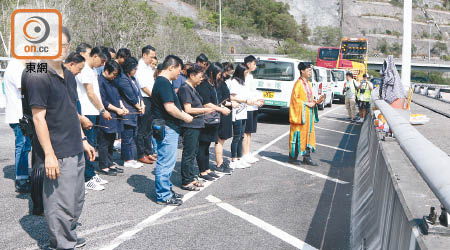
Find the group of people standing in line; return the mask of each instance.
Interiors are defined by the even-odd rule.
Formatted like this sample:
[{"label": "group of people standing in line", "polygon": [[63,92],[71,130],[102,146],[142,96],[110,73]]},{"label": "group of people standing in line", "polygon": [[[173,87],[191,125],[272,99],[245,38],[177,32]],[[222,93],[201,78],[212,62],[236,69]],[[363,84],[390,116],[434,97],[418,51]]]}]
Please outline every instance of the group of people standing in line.
[{"label": "group of people standing in line", "polygon": [[[76,230],[85,199],[85,189],[102,190],[108,181],[97,175],[114,176],[124,172],[124,168],[140,168],[145,164],[155,163],[155,187],[157,203],[177,206],[182,204],[182,195],[173,191],[170,179],[177,159],[179,137],[182,136],[183,149],[181,163],[182,188],[191,191],[197,191],[203,186],[202,181],[212,181],[224,174],[229,175],[237,168],[246,168],[259,160],[250,151],[252,133],[257,132],[257,110],[265,103],[255,95],[252,73],[257,67],[257,59],[253,56],[246,57],[244,62],[235,66],[231,63],[211,63],[204,53],[198,56],[195,63],[185,63],[177,56],[169,55],[159,65],[154,46],[142,47],[141,59],[137,60],[126,47],[117,51],[103,46],[93,47],[85,43],[78,45],[76,51],[69,53],[71,37],[69,31],[63,26],[62,55],[57,59],[42,61],[48,68],[48,72],[29,72],[25,67],[27,62],[13,59],[8,65],[5,76],[7,95],[6,117],[16,136],[16,192],[29,192],[28,153],[33,148],[32,161],[33,169],[43,169],[42,200],[50,237],[50,248],[61,249],[72,249],[86,244],[85,239],[77,237]],[[121,156],[123,167],[113,162],[114,143],[121,139]],[[232,137],[230,162],[223,157],[224,142]],[[216,167],[210,166],[210,147],[213,142],[215,146]],[[24,134],[20,127],[32,124],[32,134]],[[98,151],[98,169],[95,168],[96,151]],[[31,117],[26,125],[21,124],[26,117]]]}]

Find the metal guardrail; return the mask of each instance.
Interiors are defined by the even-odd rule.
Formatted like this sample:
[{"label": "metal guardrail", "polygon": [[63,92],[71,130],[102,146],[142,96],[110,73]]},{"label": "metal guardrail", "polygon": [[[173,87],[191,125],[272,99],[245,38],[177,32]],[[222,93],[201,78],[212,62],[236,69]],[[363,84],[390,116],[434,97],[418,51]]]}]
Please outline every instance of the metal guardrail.
[{"label": "metal guardrail", "polygon": [[[413,86],[414,93],[424,95],[441,101],[448,102],[450,103],[450,101],[446,100],[443,99],[441,93],[450,93],[450,86],[448,85],[425,84],[419,83],[414,83]],[[435,92],[432,95],[429,91],[432,90]]]},{"label": "metal guardrail", "polygon": [[450,211],[450,157],[443,151],[428,140],[411,125],[409,121],[405,119],[402,115],[383,100],[378,99],[377,95],[373,95],[372,98],[376,106],[382,113],[401,147],[410,160],[432,191],[447,210]]}]

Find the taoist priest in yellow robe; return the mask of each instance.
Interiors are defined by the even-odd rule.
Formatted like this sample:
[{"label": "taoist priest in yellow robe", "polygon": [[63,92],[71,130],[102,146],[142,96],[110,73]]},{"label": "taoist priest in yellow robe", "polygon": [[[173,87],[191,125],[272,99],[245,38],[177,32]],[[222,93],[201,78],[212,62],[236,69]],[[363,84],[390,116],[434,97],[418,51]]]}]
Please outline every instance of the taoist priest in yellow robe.
[{"label": "taoist priest in yellow robe", "polygon": [[299,165],[300,165],[300,162],[296,160],[299,154],[303,156],[303,164],[317,166],[317,165],[311,158],[311,151],[315,153],[316,147],[314,123],[319,121],[318,116],[317,105],[324,101],[325,95],[320,96],[317,100],[314,96],[311,82],[308,80],[311,78],[312,70],[310,66],[301,62],[298,66],[301,75],[294,86],[291,96],[289,112],[290,127],[289,148],[289,163]]}]

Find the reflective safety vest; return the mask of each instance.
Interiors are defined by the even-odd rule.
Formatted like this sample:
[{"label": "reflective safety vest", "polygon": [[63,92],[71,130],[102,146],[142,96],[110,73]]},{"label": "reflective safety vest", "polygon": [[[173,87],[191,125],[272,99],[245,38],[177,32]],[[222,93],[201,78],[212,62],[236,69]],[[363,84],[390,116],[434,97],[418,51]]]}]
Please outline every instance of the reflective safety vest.
[{"label": "reflective safety vest", "polygon": [[[371,98],[371,95],[370,82],[363,80],[362,80],[360,84],[361,84],[361,87],[359,91],[358,92],[358,99],[361,101],[369,102]],[[365,93],[362,93],[363,92]]]}]

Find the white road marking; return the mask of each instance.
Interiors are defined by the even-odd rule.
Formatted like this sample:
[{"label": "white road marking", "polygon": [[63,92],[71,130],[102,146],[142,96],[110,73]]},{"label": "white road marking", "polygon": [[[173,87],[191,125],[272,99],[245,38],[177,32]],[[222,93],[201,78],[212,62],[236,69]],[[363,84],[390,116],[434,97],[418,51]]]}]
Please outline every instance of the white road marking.
[{"label": "white road marking", "polygon": [[326,147],[337,150],[350,153],[352,153],[355,151],[349,151],[351,150],[344,149],[337,147],[327,145],[318,143],[315,144],[321,146]]},{"label": "white road marking", "polygon": [[276,237],[293,246],[298,249],[307,250],[318,250],[315,248],[301,240],[268,223],[233,206],[227,203],[222,202],[221,200],[211,195],[210,195],[205,198],[209,201],[216,204],[219,207],[234,215],[235,215],[243,219],[260,228]]},{"label": "white road marking", "polygon": [[[99,249],[101,250],[113,250],[126,241],[131,239],[134,235],[146,228],[154,224],[155,221],[173,211],[177,207],[171,206],[167,206],[169,207],[165,207],[158,212],[150,216],[129,230],[124,232],[116,238],[108,245]],[[253,153],[254,156],[258,154],[272,145],[286,136],[289,135],[289,131],[273,140]],[[206,182],[204,188],[197,192],[193,191],[189,192],[184,195],[183,202],[184,202],[191,198],[213,183],[214,182]],[[336,110],[343,106],[338,107],[330,110],[318,115],[320,117]]]},{"label": "white road marking", "polygon": [[[265,150],[280,140],[289,135],[290,131],[287,131],[287,132],[281,135],[270,142],[264,146],[259,149],[260,150],[255,151],[252,153],[254,157],[255,156],[259,154],[259,153]],[[329,110],[323,113],[319,114],[319,118],[323,116],[340,108],[342,107],[340,105],[339,107]]]},{"label": "white road marking", "polygon": [[283,166],[302,172],[321,178],[331,181],[341,184],[348,184],[349,182],[344,181],[334,178],[330,177],[326,175],[309,170],[304,168],[287,163],[276,160],[268,157],[263,156],[261,158],[266,159],[264,160],[270,161],[279,165]]},{"label": "white road marking", "polygon": [[[100,250],[111,250],[116,248],[124,242],[133,238],[133,236],[142,230],[154,224],[156,220],[166,215],[178,207],[174,206],[166,206],[158,212],[150,216],[135,226],[131,229],[124,232],[119,236],[112,241],[109,245],[100,248]],[[206,188],[214,182],[205,182],[203,187],[200,191],[194,192],[196,191],[189,192],[185,194],[182,200],[185,202]]]},{"label": "white road marking", "polygon": [[334,118],[322,117],[321,120],[326,120],[338,122],[349,124],[356,125],[362,125],[355,122],[348,121],[344,121]]},{"label": "white road marking", "polygon": [[346,135],[349,135],[354,136],[358,134],[353,134],[340,131],[330,129],[324,128],[317,126],[314,127],[317,129],[324,130],[338,133]]}]

